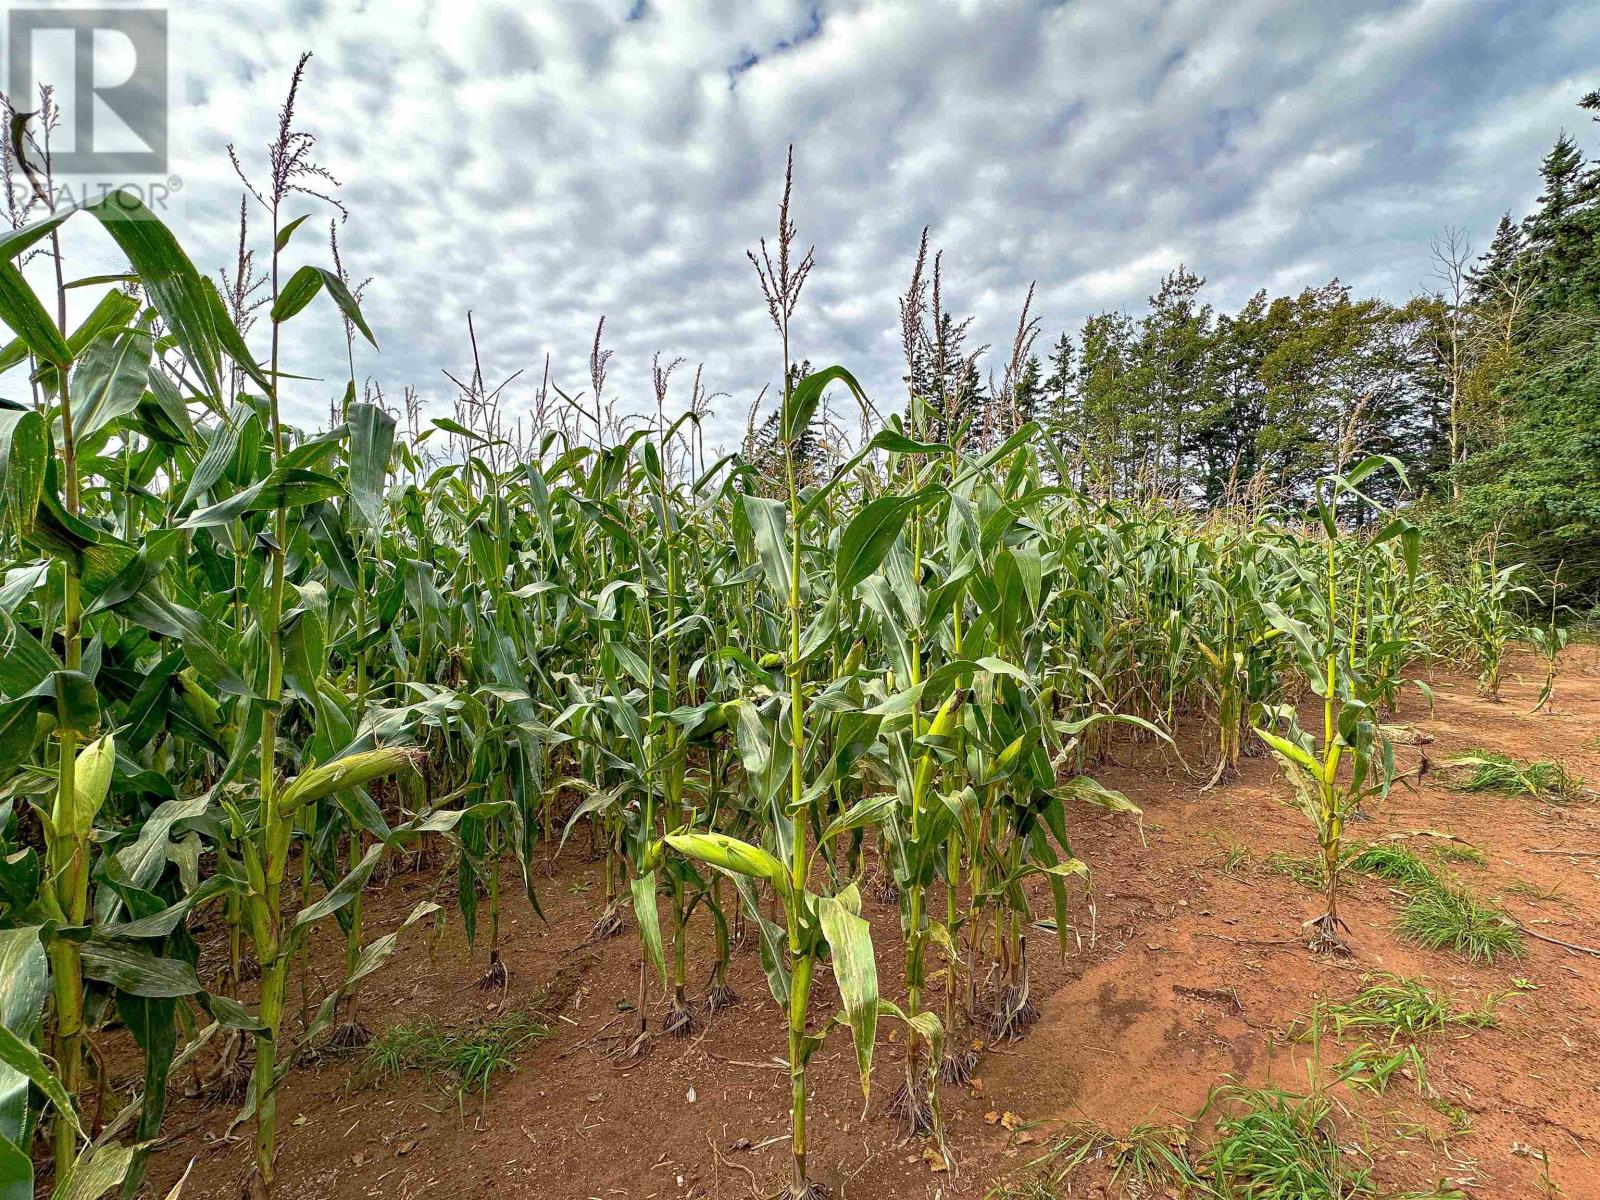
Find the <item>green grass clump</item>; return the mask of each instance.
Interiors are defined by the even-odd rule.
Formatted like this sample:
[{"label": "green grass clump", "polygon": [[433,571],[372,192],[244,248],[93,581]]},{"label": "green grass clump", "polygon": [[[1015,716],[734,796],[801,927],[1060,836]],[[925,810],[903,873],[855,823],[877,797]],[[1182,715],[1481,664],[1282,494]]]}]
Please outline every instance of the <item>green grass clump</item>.
[{"label": "green grass clump", "polygon": [[1560,762],[1545,760],[1522,763],[1507,755],[1495,752],[1481,751],[1447,761],[1446,767],[1461,769],[1464,773],[1456,785],[1460,790],[1470,792],[1491,792],[1509,795],[1525,795],[1552,802],[1570,802],[1581,798],[1585,791],[1583,780],[1569,773]]},{"label": "green grass clump", "polygon": [[1506,894],[1513,895],[1536,901],[1565,903],[1566,897],[1559,888],[1540,885],[1521,879],[1517,879],[1505,889]]},{"label": "green grass clump", "polygon": [[1438,881],[1431,868],[1407,848],[1393,844],[1375,843],[1365,847],[1352,857],[1347,864],[1349,869],[1414,888],[1434,887]]},{"label": "green grass clump", "polygon": [[1225,848],[1220,858],[1219,869],[1224,875],[1235,876],[1242,875],[1248,872],[1251,858],[1249,849],[1242,844],[1234,843]]},{"label": "green grass clump", "polygon": [[1181,1126],[1144,1123],[1132,1127],[1126,1135],[1118,1135],[1099,1126],[1087,1123],[1070,1127],[1048,1152],[1029,1166],[1044,1168],[1024,1181],[1008,1185],[1008,1190],[989,1192],[987,1200],[1018,1200],[1058,1196],[1060,1186],[1085,1162],[1103,1157],[1111,1164],[1112,1184],[1128,1195],[1156,1195],[1169,1186],[1179,1186],[1186,1191],[1199,1183],[1187,1158],[1188,1131]]},{"label": "green grass clump", "polygon": [[1386,973],[1366,977],[1360,990],[1347,1001],[1327,1002],[1321,1006],[1322,1024],[1341,1038],[1347,1030],[1378,1030],[1392,1039],[1413,1040],[1455,1024],[1483,1027],[1493,1024],[1493,1016],[1489,1006],[1475,1010],[1457,1012],[1423,980]]},{"label": "green grass clump", "polygon": [[[1069,1177],[1086,1162],[1101,1161],[1110,1166],[1112,1194],[1133,1197],[1167,1195],[1222,1200],[1354,1200],[1377,1195],[1369,1171],[1345,1154],[1334,1137],[1331,1120],[1336,1104],[1324,1095],[1300,1096],[1276,1090],[1231,1085],[1215,1089],[1193,1121],[1171,1125],[1139,1124],[1122,1136],[1088,1123],[1073,1126],[1019,1179],[1007,1181],[985,1192],[985,1200],[1052,1200],[1072,1193]],[[1220,1112],[1211,1143],[1198,1159],[1190,1158],[1189,1131],[1212,1110]]]},{"label": "green grass clump", "polygon": [[1217,1123],[1214,1139],[1195,1167],[1208,1196],[1221,1200],[1348,1200],[1376,1194],[1370,1172],[1349,1162],[1329,1132],[1334,1103],[1322,1095],[1299,1096],[1276,1090],[1231,1086],[1217,1090],[1207,1105],[1219,1104],[1228,1109]]},{"label": "green grass clump", "polygon": [[1385,1093],[1394,1076],[1408,1071],[1419,1095],[1427,1095],[1426,1069],[1421,1049],[1415,1044],[1389,1044],[1380,1046],[1372,1043],[1363,1043],[1344,1057],[1334,1068],[1334,1080],[1380,1095]]},{"label": "green grass clump", "polygon": [[1400,933],[1427,949],[1449,949],[1475,961],[1490,962],[1500,953],[1519,959],[1526,949],[1518,926],[1496,908],[1480,902],[1464,889],[1440,883],[1435,886],[1419,889],[1412,897],[1399,922]]},{"label": "green grass clump", "polygon": [[1335,1080],[1381,1094],[1395,1075],[1408,1072],[1420,1095],[1428,1094],[1421,1040],[1452,1026],[1488,1027],[1494,1024],[1495,997],[1490,997],[1477,1009],[1457,1010],[1425,981],[1387,973],[1365,976],[1362,987],[1348,1000],[1319,1002],[1309,1022],[1291,1031],[1299,1040],[1310,1040],[1326,1031],[1341,1039],[1350,1031],[1380,1036],[1382,1041],[1365,1041],[1346,1055],[1334,1068]]},{"label": "green grass clump", "polygon": [[513,1056],[532,1042],[547,1035],[548,1029],[533,1012],[514,1011],[482,1024],[451,1028],[431,1018],[395,1026],[373,1040],[368,1049],[365,1071],[368,1080],[398,1077],[409,1072],[418,1072],[431,1082],[445,1081],[460,1101],[473,1091],[486,1095],[494,1073],[513,1069]]},{"label": "green grass clump", "polygon": [[1017,1180],[1006,1181],[995,1186],[985,1193],[985,1200],[1057,1200],[1058,1193],[1048,1179],[1042,1176],[1027,1176]]},{"label": "green grass clump", "polygon": [[1478,900],[1468,889],[1443,880],[1412,851],[1392,844],[1371,844],[1352,857],[1348,864],[1351,869],[1394,882],[1408,892],[1410,897],[1398,927],[1401,934],[1427,949],[1449,949],[1477,961],[1490,962],[1501,952],[1517,959],[1525,952],[1521,930],[1499,908]]},{"label": "green grass clump", "polygon": [[1457,841],[1442,842],[1433,848],[1432,855],[1442,863],[1469,863],[1479,866],[1485,865],[1486,859],[1482,851],[1469,843]]},{"label": "green grass clump", "polygon": [[1272,851],[1264,859],[1262,864],[1265,870],[1284,876],[1309,889],[1321,889],[1325,884],[1324,872],[1320,857],[1283,851]]}]

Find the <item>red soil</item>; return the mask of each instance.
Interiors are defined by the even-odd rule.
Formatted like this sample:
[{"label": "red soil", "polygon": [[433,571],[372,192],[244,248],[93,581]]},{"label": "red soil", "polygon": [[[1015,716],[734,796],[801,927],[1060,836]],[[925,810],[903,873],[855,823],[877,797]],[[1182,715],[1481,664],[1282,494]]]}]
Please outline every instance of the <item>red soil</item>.
[{"label": "red soil", "polygon": [[[1379,1097],[1338,1087],[1340,1144],[1364,1146],[1380,1187],[1397,1192],[1453,1180],[1475,1198],[1548,1197],[1543,1172],[1568,1200],[1600,1198],[1600,959],[1530,938],[1526,959],[1486,966],[1408,945],[1393,932],[1402,900],[1379,880],[1349,876],[1344,907],[1356,955],[1347,961],[1313,957],[1300,942],[1302,920],[1319,910],[1316,896],[1262,864],[1269,852],[1313,850],[1310,826],[1283,802],[1289,789],[1269,759],[1247,759],[1240,781],[1203,791],[1169,751],[1149,745],[1119,751],[1129,762],[1097,773],[1144,808],[1144,842],[1134,821],[1083,808],[1071,814],[1076,851],[1094,870],[1090,896],[1074,900],[1075,946],[1063,960],[1049,931],[1031,934],[1032,992],[1044,1016],[1023,1041],[985,1050],[972,1086],[944,1088],[945,1131],[957,1171],[937,1170],[927,1142],[907,1142],[883,1109],[898,1080],[903,1041],[886,1021],[866,1117],[848,1039],[836,1032],[813,1060],[812,1171],[841,1198],[979,1196],[1038,1157],[1065,1124],[1087,1120],[1120,1133],[1142,1121],[1191,1117],[1227,1078],[1304,1089],[1312,1048],[1284,1036],[1318,997],[1349,996],[1372,970],[1421,975],[1467,1004],[1510,990],[1513,976],[1537,985],[1502,1001],[1497,1028],[1444,1033],[1426,1045],[1427,1079],[1442,1101],[1430,1107],[1404,1079]],[[370,1086],[360,1079],[360,1056],[327,1055],[290,1075],[280,1094],[280,1196],[294,1200],[435,1197],[744,1197],[776,1191],[787,1171],[788,1086],[783,1029],[752,946],[736,952],[732,981],[744,1001],[686,1040],[660,1040],[642,1064],[623,1070],[605,1057],[609,1036],[631,1030],[637,944],[632,932],[586,947],[603,881],[580,833],[539,882],[548,926],[527,912],[508,864],[502,954],[511,974],[507,998],[477,990],[487,950],[469,949],[455,921],[435,939],[424,923],[405,932],[400,950],[363,988],[363,1018],[376,1029],[430,1015],[451,1024],[486,1017],[501,1004],[541,1006],[553,1029],[467,1106],[415,1076]],[[1445,868],[1536,934],[1600,947],[1600,813],[1592,806],[1457,792],[1430,773],[1416,787],[1399,787],[1350,838],[1434,831],[1468,840],[1487,860]],[[1553,714],[1529,715],[1540,672],[1532,659],[1514,663],[1497,706],[1479,699],[1466,675],[1439,672],[1434,713],[1413,693],[1397,718],[1437,740],[1397,750],[1403,771],[1479,747],[1527,758],[1559,757],[1574,774],[1600,780],[1600,651],[1582,646],[1568,652]],[[149,1178],[158,1196],[195,1160],[185,1197],[237,1197],[251,1157],[248,1137],[225,1138],[232,1111],[179,1098],[180,1077]],[[400,873],[367,902],[369,937],[393,927],[441,880]],[[891,992],[901,969],[897,910],[869,898],[880,977]],[[344,950],[331,922],[313,946],[314,978],[336,979]],[[703,985],[709,971],[709,925],[697,921],[690,979]],[[1074,1175],[1071,1195],[1108,1195],[1103,1163]],[[812,1011],[830,1012],[836,996],[824,971]],[[1225,873],[1224,856],[1233,845],[1249,848],[1248,866]],[[1207,750],[1192,740],[1185,745],[1198,770]],[[1324,1068],[1348,1049],[1323,1043]],[[1407,839],[1426,857],[1438,838]]]}]

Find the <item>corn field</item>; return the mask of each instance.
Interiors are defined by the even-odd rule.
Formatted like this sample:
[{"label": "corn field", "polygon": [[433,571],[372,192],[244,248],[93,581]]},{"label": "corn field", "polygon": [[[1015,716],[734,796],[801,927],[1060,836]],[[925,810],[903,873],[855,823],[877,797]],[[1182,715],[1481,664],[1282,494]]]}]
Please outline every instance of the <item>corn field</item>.
[{"label": "corn field", "polygon": [[[874,1116],[917,1136],[940,1129],[940,1092],[973,1074],[973,1042],[1022,1038],[1036,1017],[1029,958],[1067,949],[1091,872],[1073,850],[1074,823],[1089,808],[1120,814],[1131,845],[1140,839],[1140,810],[1095,774],[1121,746],[1156,744],[1198,788],[1232,778],[1244,755],[1270,753],[1321,861],[1325,895],[1306,936],[1314,951],[1346,949],[1339,900],[1347,823],[1397,781],[1389,720],[1418,663],[1439,652],[1473,659],[1492,698],[1508,645],[1559,639],[1508,563],[1447,582],[1430,573],[1419,527],[1365,490],[1373,478],[1404,486],[1393,459],[1350,461],[1294,507],[1248,499],[1206,512],[1159,500],[1096,501],[1039,423],[972,438],[940,394],[869,398],[845,365],[797,374],[790,326],[811,260],[795,253],[787,186],[777,240],[754,256],[784,378],[771,452],[704,462],[697,410],[669,418],[669,367],[658,367],[654,416],[619,431],[594,392],[568,398],[574,419],[513,445],[478,380],[463,411],[413,429],[349,378],[323,431],[287,424],[284,397],[318,390],[295,372],[308,325],[335,322],[348,340],[373,340],[356,288],[314,234],[310,140],[286,131],[250,199],[269,254],[258,290],[217,288],[152,212],[123,192],[0,235],[0,359],[25,375],[32,397],[0,401],[0,641],[0,1196],[138,1194],[175,1063],[214,1058],[254,1144],[250,1195],[274,1194],[281,1084],[306,1048],[363,1044],[362,983],[430,925],[459,921],[481,951],[484,988],[516,988],[499,953],[508,906],[540,907],[539,858],[592,846],[606,864],[591,937],[637,939],[638,976],[623,1058],[640,1059],[738,1004],[765,1004],[787,1035],[793,1198],[819,1195],[807,1157],[807,1064],[829,1037],[848,1041]],[[368,939],[361,907],[386,859],[427,863],[450,882],[396,931]],[[799,452],[825,401],[861,412],[865,435],[820,472]],[[96,224],[126,263],[115,277],[78,278],[56,238],[65,221]],[[862,904],[866,889],[899,904],[904,973],[883,974]],[[346,947],[337,987],[306,999],[303,963],[314,940]],[[742,935],[752,935],[771,997],[736,996],[727,975]],[[134,1088],[106,1093],[103,1045],[131,1037],[144,1068]],[[705,995],[686,972],[692,940],[709,938],[718,968]],[[201,963],[193,925],[227,929],[225,961]],[[54,264],[58,290],[35,289],[20,268],[30,254]],[[67,294],[80,286],[104,293],[80,324],[67,322]]]}]

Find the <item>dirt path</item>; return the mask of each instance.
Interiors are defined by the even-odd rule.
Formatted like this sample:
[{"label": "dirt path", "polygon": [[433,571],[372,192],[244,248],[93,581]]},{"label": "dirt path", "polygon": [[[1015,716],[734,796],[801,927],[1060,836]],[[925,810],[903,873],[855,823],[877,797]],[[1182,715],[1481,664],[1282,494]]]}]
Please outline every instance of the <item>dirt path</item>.
[{"label": "dirt path", "polygon": [[[1340,1121],[1340,1143],[1364,1146],[1380,1186],[1396,1193],[1449,1180],[1483,1200],[1548,1197],[1543,1172],[1568,1200],[1600,1199],[1600,960],[1530,939],[1525,960],[1484,966],[1409,945],[1393,933],[1402,900],[1381,881],[1352,876],[1347,896],[1354,960],[1313,959],[1295,939],[1317,901],[1304,886],[1265,865],[1273,851],[1304,855],[1314,844],[1304,819],[1281,803],[1288,789],[1268,759],[1247,760],[1240,781],[1202,792],[1169,755],[1143,747],[1098,775],[1144,808],[1144,845],[1133,822],[1085,809],[1072,814],[1075,849],[1094,869],[1092,895],[1074,905],[1079,945],[1063,960],[1049,932],[1030,937],[1034,992],[1044,1017],[1024,1041],[985,1052],[972,1087],[946,1090],[944,1113],[956,1174],[935,1170],[921,1143],[905,1144],[883,1108],[897,1078],[902,1039],[880,1042],[873,1097],[865,1120],[850,1046],[839,1034],[816,1055],[811,1159],[837,1196],[847,1199],[977,1196],[1038,1157],[1067,1123],[1086,1120],[1113,1130],[1192,1115],[1226,1078],[1304,1089],[1311,1049],[1284,1036],[1319,996],[1348,996],[1372,970],[1418,975],[1470,1003],[1504,992],[1496,1028],[1442,1035],[1426,1051],[1433,1104],[1399,1080],[1382,1097],[1334,1089],[1351,1113]],[[787,1166],[787,1080],[781,1024],[752,948],[738,953],[732,979],[744,1002],[686,1040],[660,1042],[644,1063],[622,1071],[603,1057],[606,1039],[634,1021],[617,1003],[635,994],[634,935],[583,946],[603,885],[599,867],[570,846],[540,887],[548,928],[512,901],[504,945],[513,1007],[546,995],[552,1034],[517,1056],[516,1069],[459,1110],[453,1096],[416,1077],[365,1087],[358,1057],[329,1056],[289,1077],[280,1099],[282,1196],[294,1200],[437,1197],[733,1199],[775,1189]],[[1536,933],[1600,947],[1600,808],[1456,792],[1434,774],[1396,793],[1349,836],[1363,840],[1430,831],[1466,839],[1486,860],[1444,868]],[[1511,673],[1498,706],[1479,701],[1467,676],[1439,673],[1433,714],[1413,695],[1398,717],[1436,740],[1398,751],[1402,770],[1479,747],[1526,757],[1559,757],[1574,773],[1600,781],[1600,651],[1581,646],[1570,651],[1553,715],[1528,715],[1538,678]],[[485,963],[453,923],[436,938],[419,926],[365,990],[364,1019],[377,1029],[430,1016],[452,1023],[487,1015],[498,999],[473,987]],[[249,1155],[248,1140],[222,1140],[231,1111],[175,1097],[150,1176],[160,1195],[195,1157],[188,1197],[237,1197]],[[439,880],[403,873],[369,903],[369,936],[393,927]],[[893,907],[869,901],[882,980],[899,978],[898,917]],[[343,952],[325,932],[314,951],[316,974],[332,980]],[[1108,1195],[1093,1163],[1073,1177],[1073,1195]],[[710,963],[696,955],[690,977],[703,984]],[[1425,854],[1443,838],[1409,837]],[[823,988],[813,1011],[824,1012],[834,997]],[[1343,1051],[1324,1044],[1324,1066]],[[1582,850],[1587,858],[1533,851]]]}]

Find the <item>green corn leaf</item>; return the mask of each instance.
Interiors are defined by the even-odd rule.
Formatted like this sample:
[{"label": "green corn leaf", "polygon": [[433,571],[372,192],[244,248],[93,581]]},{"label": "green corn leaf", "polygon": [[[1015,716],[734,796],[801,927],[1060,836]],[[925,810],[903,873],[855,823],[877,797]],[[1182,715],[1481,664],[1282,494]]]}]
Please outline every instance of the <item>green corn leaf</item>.
[{"label": "green corn leaf", "polygon": [[324,274],[318,269],[309,265],[298,268],[283,285],[272,307],[270,315],[273,322],[280,324],[287,321],[306,307],[324,287]]},{"label": "green corn leaf", "polygon": [[835,587],[841,595],[847,595],[854,587],[877,569],[902,529],[907,517],[917,506],[921,495],[885,497],[869,502],[853,517],[842,533],[835,561]]},{"label": "green corn leaf", "polygon": [[835,382],[843,382],[864,407],[867,402],[864,391],[851,373],[841,366],[835,365],[810,374],[795,384],[786,397],[781,413],[780,431],[784,441],[792,443],[809,428],[826,389]]},{"label": "green corn leaf", "polygon": [[78,1132],[82,1132],[75,1109],[60,1081],[46,1065],[36,1049],[6,1026],[0,1024],[0,1063],[24,1076],[45,1095],[54,1106],[59,1118],[65,1120]]},{"label": "green corn leaf", "polygon": [[76,437],[84,441],[113,422],[134,412],[145,394],[149,380],[153,341],[149,332],[134,329],[94,341],[78,358],[71,375],[71,389]]},{"label": "green corn leaf", "polygon": [[832,967],[853,1039],[864,1100],[869,1099],[871,1062],[878,1018],[879,996],[876,966],[868,922],[859,915],[860,901],[855,884],[851,885],[836,897],[816,897],[816,906],[823,933],[831,953]]},{"label": "green corn leaf", "polygon": [[64,366],[71,361],[71,350],[18,268],[9,262],[0,262],[0,319],[38,359],[59,366]]},{"label": "green corn leaf", "polygon": [[345,283],[336,273],[319,268],[324,285],[346,319],[376,348],[377,342],[360,310],[358,302]]},{"label": "green corn leaf", "polygon": [[655,871],[650,871],[630,879],[630,889],[640,936],[649,959],[655,967],[663,985],[667,983],[667,978],[661,930],[657,907]]},{"label": "green corn leaf", "polygon": [[0,525],[24,537],[32,530],[43,493],[49,449],[49,435],[43,418],[33,409],[11,409],[0,407]]}]

